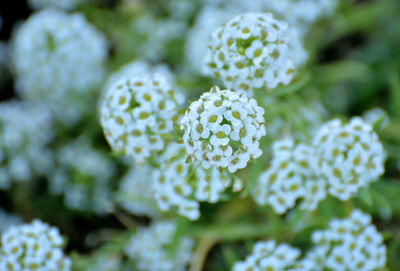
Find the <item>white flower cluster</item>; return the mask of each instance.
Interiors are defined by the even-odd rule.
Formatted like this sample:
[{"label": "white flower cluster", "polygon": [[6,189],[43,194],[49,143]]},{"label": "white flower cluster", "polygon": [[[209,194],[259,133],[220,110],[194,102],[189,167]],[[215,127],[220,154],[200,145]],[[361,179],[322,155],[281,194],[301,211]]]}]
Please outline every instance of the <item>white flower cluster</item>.
[{"label": "white flower cluster", "polygon": [[65,100],[72,100],[76,96],[86,96],[102,82],[105,74],[105,62],[107,55],[107,44],[104,36],[85,20],[82,14],[67,14],[60,11],[49,9],[34,14],[24,23],[19,27],[14,36],[12,52],[12,63],[16,78],[16,89],[21,97],[41,101],[45,101],[61,120],[66,111],[65,106],[75,108],[71,111],[84,110],[76,107],[76,99],[66,104]]},{"label": "white flower cluster", "polygon": [[264,109],[258,106],[256,100],[248,97],[244,92],[239,93],[228,90],[221,90],[217,87],[213,87],[209,92],[203,93],[198,101],[193,102],[190,106],[181,122],[181,127],[185,132],[183,138],[186,148],[187,154],[192,157],[201,162],[202,167],[207,169],[213,166],[227,168],[232,174],[238,170],[246,167],[249,160],[258,158],[263,153],[259,147],[259,139],[266,134],[264,123]]},{"label": "white flower cluster", "polygon": [[122,259],[122,255],[117,255],[118,253],[111,254],[111,255],[104,253],[100,253],[95,255],[97,257],[91,258],[90,262],[90,266],[86,267],[85,271],[119,271],[123,270],[122,264],[123,260]]},{"label": "white flower cluster", "polygon": [[183,97],[174,91],[166,78],[158,74],[153,74],[150,76],[136,76],[124,81],[120,81],[109,90],[103,100],[100,108],[101,114],[101,121],[104,131],[106,137],[113,150],[127,155],[133,157],[137,163],[142,164],[155,152],[160,151],[165,147],[165,141],[164,137],[169,134],[174,130],[174,125],[178,120],[178,106],[183,103]]},{"label": "white flower cluster", "polygon": [[123,208],[129,212],[135,215],[143,215],[151,217],[155,217],[159,215],[160,211],[159,213],[156,203],[154,201],[155,194],[154,183],[155,181],[153,177],[154,169],[147,165],[141,167],[135,167],[131,168],[127,174],[122,178],[119,188],[119,193],[118,191],[119,198],[118,200]]},{"label": "white flower cluster", "polygon": [[70,11],[68,10],[72,10],[82,3],[87,1],[89,0],[28,0],[28,3],[30,7],[34,9],[51,8],[55,8]]},{"label": "white flower cluster", "polygon": [[50,114],[45,108],[26,102],[9,101],[11,102],[4,102],[0,104],[0,189],[4,189],[9,187],[13,181],[26,181],[32,179],[38,175],[45,176],[52,168],[52,154],[48,146],[53,137],[52,126],[52,119]]},{"label": "white flower cluster", "polygon": [[169,15],[169,17],[182,20],[190,20],[191,16],[196,12],[196,1],[178,0],[172,0],[168,1],[163,1],[161,5],[166,5],[166,7],[165,8]]},{"label": "white flower cluster", "polygon": [[1,233],[7,230],[11,227],[22,223],[22,219],[19,216],[11,214],[6,213],[3,209],[0,208],[0,222],[1,220],[0,227],[0,236],[1,234]]},{"label": "white flower cluster", "polygon": [[204,169],[197,163],[185,163],[185,149],[184,145],[175,144],[171,143],[166,150],[162,158],[161,168],[154,172],[154,186],[155,198],[159,207],[162,211],[166,211],[174,207],[176,207],[179,214],[193,220],[198,219],[200,215],[199,202],[206,201],[210,203],[214,203],[218,201],[222,192],[232,183],[231,178],[222,171],[214,166],[208,169]]},{"label": "white flower cluster", "polygon": [[273,271],[298,270],[294,268],[297,262],[297,259],[300,255],[300,250],[292,247],[285,243],[277,245],[273,239],[268,241],[260,241],[255,244],[253,249],[253,253],[247,257],[245,261],[235,263],[231,271],[241,271],[258,270]]},{"label": "white flower cluster", "polygon": [[282,214],[295,205],[297,200],[303,198],[301,208],[312,211],[316,208],[319,202],[326,198],[328,193],[341,200],[347,200],[361,188],[366,187],[384,173],[384,162],[386,156],[382,145],[371,126],[358,117],[353,117],[348,124],[343,124],[337,119],[326,123],[319,128],[313,139],[313,146],[301,143],[295,144],[292,138],[275,142],[273,146],[273,158],[270,166],[260,177],[252,192],[253,197],[259,205],[270,204],[278,214]]},{"label": "white flower cluster", "polygon": [[344,124],[338,119],[333,120],[322,126],[314,137],[313,142],[314,147],[318,153],[320,174],[328,180],[330,194],[342,200],[347,200],[362,187],[366,187],[384,173],[384,163],[386,156],[383,147],[371,125],[367,124],[360,117],[353,117],[348,124]]},{"label": "white flower cluster", "polygon": [[12,227],[2,234],[1,238],[0,257],[0,270],[5,271],[26,271],[30,270],[53,271],[67,271],[71,270],[71,262],[69,258],[64,257],[62,249],[63,239],[57,228],[48,225],[39,220],[35,220],[31,223]]},{"label": "white flower cluster", "polygon": [[106,154],[94,148],[90,142],[90,138],[82,137],[59,148],[56,153],[56,157],[57,165],[50,178],[50,189],[52,193],[64,195],[64,201],[67,207],[78,210],[91,210],[99,214],[103,214],[111,210],[113,205],[111,190],[111,184],[116,170],[115,165]]},{"label": "white flower cluster", "polygon": [[273,240],[262,242],[258,242],[254,245],[253,252],[245,261],[234,263],[233,271],[263,270],[290,271],[321,271],[325,270],[334,271],[340,270],[359,271],[369,271],[380,270],[386,265],[386,248],[383,242],[383,238],[374,225],[371,224],[371,217],[367,214],[362,213],[360,210],[354,210],[348,219],[335,219],[331,221],[328,229],[313,232],[312,237],[312,242],[314,246],[307,252],[304,258],[299,259],[300,254],[300,250],[292,247],[286,244],[277,245]]},{"label": "white flower cluster", "polygon": [[213,32],[210,45],[205,58],[204,70],[206,74],[221,79],[227,87],[237,90],[242,89],[250,92],[254,89],[264,87],[270,89],[275,89],[280,83],[285,85],[290,83],[298,63],[294,63],[294,57],[298,54],[304,54],[300,41],[295,40],[301,38],[297,35],[293,35],[292,31],[289,31],[289,26],[286,22],[275,19],[271,13],[247,13],[238,16],[232,19],[224,25]]},{"label": "white flower cluster", "polygon": [[309,270],[317,271],[328,270],[336,270],[367,271],[380,270],[386,265],[386,248],[383,242],[383,238],[376,228],[371,222],[371,217],[367,214],[362,213],[360,210],[354,210],[351,214],[349,218],[343,219],[335,219],[330,222],[328,230],[316,231],[312,234],[312,241],[315,246],[305,257],[304,262],[308,262],[308,266],[313,267]]},{"label": "white flower cluster", "polygon": [[315,174],[319,171],[316,167],[318,161],[316,155],[314,148],[303,144],[295,144],[294,139],[284,139],[274,143],[272,149],[273,159],[269,168],[261,174],[257,183],[253,190],[253,197],[258,204],[263,205],[268,204],[272,206],[276,213],[283,214],[289,209],[295,206],[297,200],[302,197],[303,201],[300,207],[310,211],[316,209],[320,201],[326,198],[326,181]]},{"label": "white flower cluster", "polygon": [[184,271],[192,255],[192,250],[194,243],[192,239],[185,237],[179,240],[172,254],[168,247],[171,246],[174,239],[177,228],[173,221],[158,221],[149,226],[148,228],[140,227],[135,235],[134,235],[125,249],[127,255],[136,260],[137,268],[142,271]]}]

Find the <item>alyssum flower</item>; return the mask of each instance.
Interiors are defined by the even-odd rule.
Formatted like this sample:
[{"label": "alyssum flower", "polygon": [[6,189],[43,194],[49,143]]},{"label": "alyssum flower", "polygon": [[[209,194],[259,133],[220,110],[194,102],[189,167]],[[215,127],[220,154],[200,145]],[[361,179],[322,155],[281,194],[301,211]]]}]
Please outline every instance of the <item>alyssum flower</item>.
[{"label": "alyssum flower", "polygon": [[371,216],[355,209],[348,218],[340,219],[334,219],[330,221],[328,229],[313,232],[312,237],[312,241],[315,246],[309,251],[303,261],[308,263],[307,265],[312,268],[308,270],[318,271],[325,270],[361,270],[365,271],[380,270],[386,265],[386,248],[383,242],[382,236],[371,222]]},{"label": "alyssum flower", "polygon": [[225,86],[237,90],[241,89],[252,93],[252,89],[261,88],[274,89],[280,84],[289,84],[292,80],[295,69],[294,57],[298,52],[290,52],[294,50],[303,50],[297,45],[302,43],[294,40],[301,38],[297,35],[292,35],[288,30],[289,26],[286,22],[275,19],[271,13],[246,13],[236,17],[214,31],[211,40],[205,59],[205,63],[204,70],[207,75],[221,79]]},{"label": "alyssum flower", "polygon": [[64,256],[62,251],[63,239],[57,228],[48,225],[39,220],[35,220],[31,223],[18,226],[13,226],[3,233],[1,237],[0,256],[0,270],[5,271],[19,271],[32,270],[55,271],[67,271],[71,270],[71,263],[70,259]]},{"label": "alyssum flower", "polygon": [[140,227],[135,235],[134,234],[125,249],[126,254],[135,260],[138,270],[147,271],[184,271],[192,256],[192,250],[194,243],[193,239],[186,237],[182,237],[175,246],[175,250],[171,254],[167,247],[172,244],[178,226],[172,221],[156,221],[148,227]]},{"label": "alyssum flower", "polygon": [[212,166],[227,168],[232,173],[245,167],[250,159],[258,158],[262,153],[259,147],[259,139],[266,134],[264,123],[264,109],[258,106],[256,100],[248,98],[244,92],[239,93],[228,90],[221,90],[217,87],[213,87],[209,92],[202,94],[199,100],[192,103],[181,122],[181,127],[184,131],[183,140],[185,144],[188,156],[199,161],[206,170]]},{"label": "alyssum flower", "polygon": [[297,200],[302,198],[301,208],[312,211],[317,208],[319,202],[327,197],[326,180],[318,175],[316,150],[314,148],[305,144],[296,144],[292,138],[276,141],[272,147],[273,158],[270,167],[261,174],[253,190],[252,196],[259,205],[270,204],[279,215],[284,213],[289,209],[295,206]]},{"label": "alyssum flower", "polygon": [[185,146],[179,144],[173,143],[169,145],[161,159],[161,165],[159,170],[155,170],[153,179],[154,185],[154,196],[160,209],[165,211],[176,208],[179,214],[193,220],[198,219],[200,215],[199,202],[203,202],[216,203],[220,198],[220,194],[225,191],[228,186],[232,184],[231,177],[223,170],[211,165],[210,169],[205,169],[199,165],[200,162],[185,161]]},{"label": "alyssum flower", "polygon": [[366,187],[372,182],[376,181],[380,175],[384,174],[384,163],[386,155],[381,142],[371,126],[358,117],[353,117],[349,123],[343,123],[338,119],[333,120],[323,125],[318,131],[314,137],[313,144],[316,149],[319,158],[318,167],[320,171],[320,175],[325,177],[328,181],[330,194],[342,200],[347,200],[362,187]]},{"label": "alyssum flower", "polygon": [[165,145],[165,137],[174,130],[174,125],[178,119],[178,107],[183,101],[183,97],[174,91],[166,78],[158,74],[143,76],[136,76],[120,81],[112,86],[107,92],[102,101],[100,110],[101,116],[101,122],[106,137],[113,150],[132,157],[140,164],[144,163],[146,159],[154,153],[163,149]]}]

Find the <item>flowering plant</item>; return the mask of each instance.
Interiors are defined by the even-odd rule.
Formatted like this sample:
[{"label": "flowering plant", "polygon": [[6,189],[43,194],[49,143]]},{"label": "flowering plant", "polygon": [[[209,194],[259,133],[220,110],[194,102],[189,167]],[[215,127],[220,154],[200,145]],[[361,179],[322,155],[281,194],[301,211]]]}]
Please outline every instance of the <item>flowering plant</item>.
[{"label": "flowering plant", "polygon": [[17,18],[9,14],[0,14],[0,123],[0,271],[227,271],[326,271],[346,270],[384,271],[400,269],[399,203],[400,199],[400,62],[398,57],[400,6],[397,0],[365,1],[321,0],[154,0],[142,1],[120,0],[17,0],[21,5]]}]

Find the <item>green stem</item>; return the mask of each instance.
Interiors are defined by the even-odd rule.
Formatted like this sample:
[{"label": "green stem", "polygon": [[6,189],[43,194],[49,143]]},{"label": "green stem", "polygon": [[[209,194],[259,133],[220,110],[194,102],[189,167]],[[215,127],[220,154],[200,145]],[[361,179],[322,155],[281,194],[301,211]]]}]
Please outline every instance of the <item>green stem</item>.
[{"label": "green stem", "polygon": [[245,240],[251,238],[263,238],[269,236],[283,236],[289,239],[292,235],[292,234],[287,227],[283,227],[277,228],[265,223],[260,224],[246,223],[240,223],[236,224],[219,224],[209,225],[205,228],[194,228],[191,232],[192,236],[195,237],[213,236],[219,240],[224,241],[232,241]]},{"label": "green stem", "polygon": [[199,271],[203,270],[203,267],[210,250],[211,250],[214,245],[218,242],[218,239],[210,235],[211,236],[205,236],[201,238],[196,249],[193,254],[192,261],[191,259],[189,271]]}]

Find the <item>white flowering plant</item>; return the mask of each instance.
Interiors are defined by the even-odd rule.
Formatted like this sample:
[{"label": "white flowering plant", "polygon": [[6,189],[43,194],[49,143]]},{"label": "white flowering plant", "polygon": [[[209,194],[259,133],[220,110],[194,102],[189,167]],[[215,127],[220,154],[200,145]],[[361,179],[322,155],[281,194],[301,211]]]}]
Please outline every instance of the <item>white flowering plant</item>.
[{"label": "white flowering plant", "polygon": [[275,271],[381,271],[400,270],[400,210],[400,64],[399,51],[400,5],[397,0],[363,1],[328,0],[148,0],[16,0],[17,10],[6,1],[7,13],[0,13],[0,271]]}]

